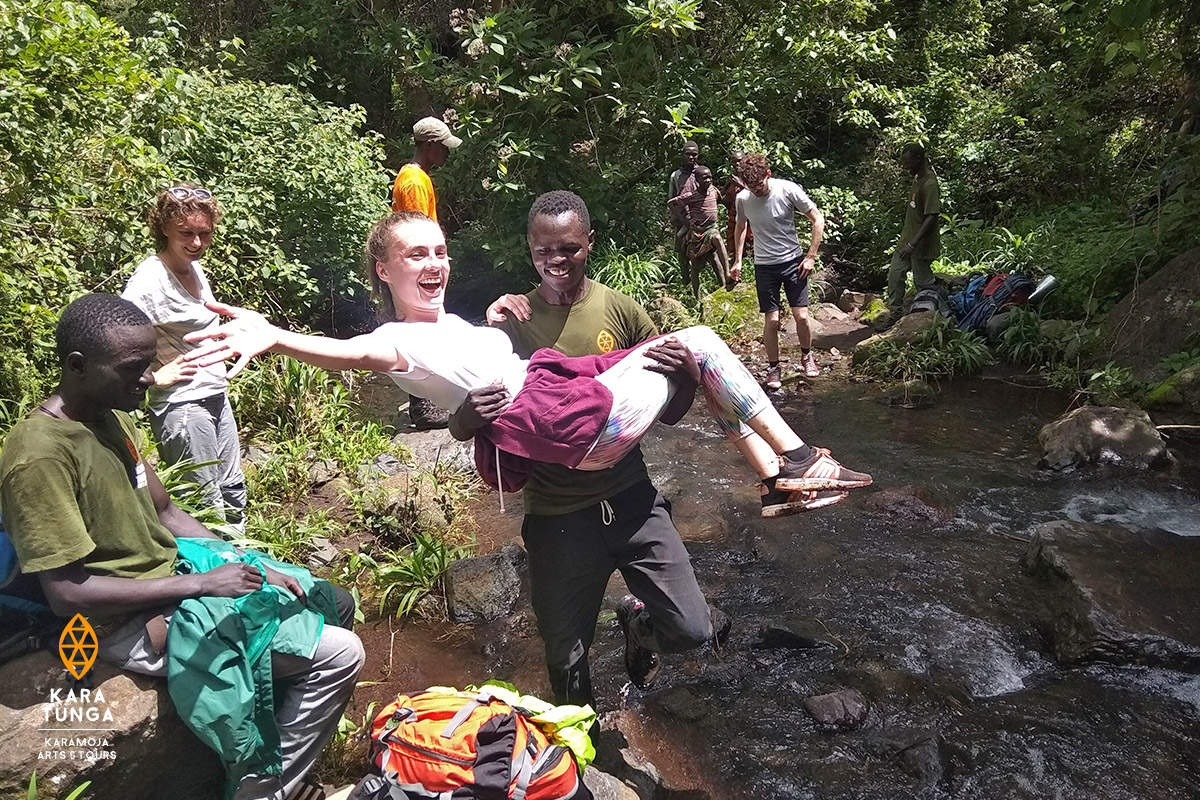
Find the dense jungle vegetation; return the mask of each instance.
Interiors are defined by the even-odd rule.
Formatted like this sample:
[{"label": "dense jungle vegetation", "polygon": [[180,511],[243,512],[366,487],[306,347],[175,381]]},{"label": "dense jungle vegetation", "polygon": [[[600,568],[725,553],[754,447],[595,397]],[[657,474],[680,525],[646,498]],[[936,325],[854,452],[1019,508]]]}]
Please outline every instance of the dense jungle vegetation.
[{"label": "dense jungle vegetation", "polygon": [[[830,217],[823,264],[846,285],[879,288],[902,220],[908,181],[896,162],[903,142],[924,142],[943,183],[943,273],[990,269],[1056,274],[1063,283],[1049,310],[1066,319],[1095,320],[1148,273],[1196,242],[1200,199],[1200,5],[1162,0],[814,0],[805,4],[746,0],[610,0],[538,3],[378,0],[0,0],[0,434],[51,387],[53,323],[68,300],[87,291],[116,291],[153,245],[142,218],[152,195],[170,180],[193,180],[215,191],[226,214],[204,263],[217,295],[299,325],[334,331],[345,310],[366,305],[359,253],[369,223],[386,212],[391,178],[410,153],[412,121],[427,114],[442,115],[466,141],[435,178],[460,286],[479,276],[518,290],[533,277],[522,235],[531,197],[552,188],[573,188],[588,201],[601,243],[592,268],[644,300],[675,281],[663,206],[666,179],[685,140],[694,138],[721,180],[733,150],[766,151],[778,174],[800,180]],[[250,481],[264,504],[301,499],[313,459],[334,463],[352,477],[356,464],[390,448],[383,429],[350,423],[353,400],[332,375],[268,362],[232,388],[246,439],[265,440],[273,455]],[[252,534],[291,519],[277,550],[333,523],[306,512],[292,518],[264,505],[252,511]],[[1015,334],[1000,349],[1019,360],[1038,347]],[[729,311],[722,333],[749,319]],[[301,398],[329,396],[295,413]]]}]

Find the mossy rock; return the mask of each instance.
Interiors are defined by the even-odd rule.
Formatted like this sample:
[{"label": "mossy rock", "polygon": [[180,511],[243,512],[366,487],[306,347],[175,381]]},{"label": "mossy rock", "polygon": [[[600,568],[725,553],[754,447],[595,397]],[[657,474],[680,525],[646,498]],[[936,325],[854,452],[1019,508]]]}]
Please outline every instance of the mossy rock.
[{"label": "mossy rock", "polygon": [[647,312],[659,330],[665,333],[679,330],[696,325],[697,321],[694,316],[685,305],[675,298],[663,295],[654,299],[647,308]]},{"label": "mossy rock", "polygon": [[874,298],[869,301],[860,313],[859,317],[861,321],[867,324],[873,324],[889,313],[886,303],[881,298]]},{"label": "mossy rock", "polygon": [[1193,365],[1182,370],[1150,390],[1145,397],[1142,404],[1147,408],[1183,407],[1194,414],[1200,414],[1200,365]]}]

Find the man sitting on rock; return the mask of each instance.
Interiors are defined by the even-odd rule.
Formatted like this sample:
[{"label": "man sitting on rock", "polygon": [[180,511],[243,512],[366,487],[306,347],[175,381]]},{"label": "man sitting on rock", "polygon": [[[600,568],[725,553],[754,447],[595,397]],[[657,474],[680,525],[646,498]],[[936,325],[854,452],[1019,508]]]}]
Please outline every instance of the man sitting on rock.
[{"label": "man sitting on rock", "polygon": [[[58,388],[9,433],[0,456],[0,507],[24,572],[37,575],[51,608],[63,618],[79,613],[91,618],[99,638],[99,657],[132,672],[165,677],[168,663],[158,633],[185,598],[239,598],[263,587],[264,581],[305,599],[295,578],[238,561],[199,574],[175,574],[178,538],[218,538],[172,502],[152,468],[141,458],[136,429],[128,415],[141,404],[153,380],[155,329],[138,307],[114,295],[92,294],[72,302],[63,313],[56,330],[56,347],[62,371]],[[288,679],[287,688],[275,697],[282,775],[249,774],[238,783],[234,797],[283,799],[296,791],[335,730],[365,658],[361,641],[346,628],[325,624],[310,658],[274,654],[273,679]],[[336,590],[339,620],[345,627],[353,617],[353,600],[343,590]]]}]

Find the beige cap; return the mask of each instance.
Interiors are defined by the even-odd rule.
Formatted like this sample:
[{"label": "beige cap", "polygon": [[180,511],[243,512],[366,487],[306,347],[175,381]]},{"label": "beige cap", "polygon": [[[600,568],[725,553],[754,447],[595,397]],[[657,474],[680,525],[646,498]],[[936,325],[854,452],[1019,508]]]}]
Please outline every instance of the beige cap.
[{"label": "beige cap", "polygon": [[452,149],[462,144],[462,139],[454,136],[447,125],[440,119],[433,117],[426,117],[419,120],[413,127],[413,134],[416,142],[439,142]]}]

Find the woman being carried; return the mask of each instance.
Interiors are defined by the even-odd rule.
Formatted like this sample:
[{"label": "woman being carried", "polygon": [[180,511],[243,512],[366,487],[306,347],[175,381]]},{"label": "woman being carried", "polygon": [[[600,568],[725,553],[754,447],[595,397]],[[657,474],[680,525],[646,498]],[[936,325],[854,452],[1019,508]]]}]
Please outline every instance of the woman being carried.
[{"label": "woman being carried", "polygon": [[[710,413],[762,479],[787,494],[787,502],[764,503],[763,516],[779,517],[836,503],[846,496],[845,490],[870,485],[872,476],[844,468],[823,449],[808,447],[787,425],[742,363],[709,328],[697,327],[649,340],[630,350],[573,359],[543,348],[528,361],[518,358],[503,331],[471,325],[444,310],[443,301],[450,270],[443,233],[437,223],[415,212],[399,212],[375,224],[368,239],[367,256],[372,282],[386,318],[395,319],[371,333],[346,340],[298,334],[278,329],[256,312],[213,304],[212,308],[235,319],[221,328],[188,337],[193,341],[214,340],[188,358],[205,365],[238,355],[229,375],[236,375],[254,355],[270,350],[328,369],[366,369],[387,373],[401,388],[455,411],[470,390],[499,383],[505,387],[513,403],[477,435],[476,462],[488,483],[511,491],[519,488],[533,461],[556,463],[584,471],[610,468],[637,444],[666,407],[676,386],[666,376],[647,368],[655,363],[644,353],[665,338],[676,338],[694,354],[694,380],[703,386]],[[497,469],[488,442],[503,452]]]}]

